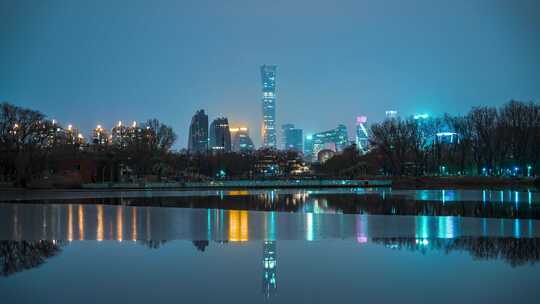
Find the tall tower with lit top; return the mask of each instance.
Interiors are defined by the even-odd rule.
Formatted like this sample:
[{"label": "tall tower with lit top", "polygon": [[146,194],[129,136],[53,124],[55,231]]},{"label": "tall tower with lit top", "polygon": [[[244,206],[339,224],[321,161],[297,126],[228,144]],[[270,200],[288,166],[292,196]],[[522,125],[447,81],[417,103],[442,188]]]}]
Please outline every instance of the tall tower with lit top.
[{"label": "tall tower with lit top", "polygon": [[262,128],[263,146],[269,148],[277,148],[277,142],[275,125],[276,113],[276,73],[277,67],[274,65],[261,65],[262,91],[262,107],[263,121]]}]

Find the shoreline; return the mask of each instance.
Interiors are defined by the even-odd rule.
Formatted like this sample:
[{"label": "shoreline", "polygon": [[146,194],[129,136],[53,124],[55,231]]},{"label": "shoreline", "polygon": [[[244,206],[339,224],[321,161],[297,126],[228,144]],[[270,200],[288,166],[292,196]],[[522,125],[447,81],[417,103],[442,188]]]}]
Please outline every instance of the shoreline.
[{"label": "shoreline", "polygon": [[221,190],[278,189],[298,189],[321,188],[389,188],[397,190],[416,190],[423,189],[428,190],[451,189],[458,190],[475,189],[496,190],[500,189],[535,190],[540,191],[540,179],[530,178],[479,177],[442,177],[438,176],[432,177],[387,177],[374,176],[360,179],[287,179],[265,180],[222,180],[202,182],[166,182],[158,183],[154,182],[140,183],[99,183],[76,185],[58,185],[47,187],[21,188],[4,185],[0,188],[0,193],[18,191],[25,192],[48,191],[54,192],[87,191],[153,191],[168,190],[172,191]]}]

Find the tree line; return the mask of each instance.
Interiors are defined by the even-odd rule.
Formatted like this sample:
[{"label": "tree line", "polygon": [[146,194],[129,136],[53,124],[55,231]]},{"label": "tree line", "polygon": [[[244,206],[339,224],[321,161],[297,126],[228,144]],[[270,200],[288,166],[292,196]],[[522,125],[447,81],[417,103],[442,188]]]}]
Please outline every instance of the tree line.
[{"label": "tree line", "polygon": [[321,172],[343,175],[356,174],[362,172],[395,176],[409,175],[413,176],[432,175],[479,175],[502,176],[531,176],[538,172],[540,164],[540,103],[511,101],[500,107],[474,107],[466,115],[456,116],[446,114],[441,117],[420,116],[404,118],[393,118],[371,125],[369,132],[370,151],[363,156],[349,149],[331,159],[321,167]]},{"label": "tree line", "polygon": [[71,127],[65,128],[46,118],[43,113],[4,102],[0,104],[0,181],[11,181],[20,186],[25,186],[31,180],[39,179],[53,171],[56,163],[73,159],[84,159],[93,160],[104,168],[108,166],[107,176],[111,175],[111,167],[130,166],[135,173],[141,175],[158,172],[162,169],[160,165],[167,156],[177,136],[170,127],[154,119],[150,119],[137,128],[133,134],[127,134],[123,137],[121,145],[111,143],[101,144],[89,142],[85,143],[81,134],[74,132]]},{"label": "tree line", "polygon": [[[370,150],[362,155],[353,145],[322,164],[313,163],[309,174],[322,177],[340,177],[355,178],[368,175],[384,175],[388,176],[457,175],[525,176],[538,174],[540,162],[540,104],[532,102],[511,101],[500,107],[474,107],[466,115],[433,117],[424,116],[388,119],[371,125],[369,132]],[[97,167],[92,182],[119,181],[118,173],[124,173],[134,181],[149,176],[171,178],[197,178],[204,179],[220,177],[247,178],[266,176],[288,176],[302,167],[301,154],[291,151],[281,151],[262,149],[247,153],[204,153],[194,154],[184,151],[176,152],[171,149],[176,139],[176,135],[171,127],[155,119],[150,119],[139,126],[113,130],[112,136],[118,136],[117,132],[124,132],[119,142],[105,140],[106,144],[93,138],[86,143],[70,127],[58,133],[61,127],[40,112],[4,102],[0,106],[0,181],[9,181],[23,187],[30,181],[42,178],[48,174],[53,174],[57,164],[70,159],[85,159],[95,162]]]}]

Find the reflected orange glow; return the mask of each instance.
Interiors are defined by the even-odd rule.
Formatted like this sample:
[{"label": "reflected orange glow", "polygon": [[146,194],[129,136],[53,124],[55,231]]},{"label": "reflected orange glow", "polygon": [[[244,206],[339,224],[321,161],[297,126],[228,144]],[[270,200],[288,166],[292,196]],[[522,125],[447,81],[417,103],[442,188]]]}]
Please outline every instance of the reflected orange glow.
[{"label": "reflected orange glow", "polygon": [[249,192],[245,190],[232,190],[228,192],[228,195],[231,196],[244,196],[249,194]]},{"label": "reflected orange glow", "polygon": [[132,222],[131,220],[132,226],[131,228],[132,232],[132,240],[135,241],[137,240],[137,209],[138,208],[134,207],[132,209]]},{"label": "reflected orange glow", "polygon": [[96,235],[97,241],[103,241],[104,237],[104,225],[103,214],[104,216],[103,206],[101,205],[97,205],[97,237]]},{"label": "reflected orange glow", "polygon": [[69,205],[68,206],[68,225],[67,238],[69,242],[73,241],[73,209],[71,204]]},{"label": "reflected orange glow", "polygon": [[243,211],[229,210],[229,241],[234,242],[243,242],[248,241],[249,237],[248,218],[248,212],[244,210]]},{"label": "reflected orange glow", "polygon": [[84,219],[84,209],[83,205],[79,204],[78,207],[78,215],[79,233],[79,240],[84,240],[84,224],[85,226]]},{"label": "reflected orange glow", "polygon": [[117,219],[116,217],[117,225],[117,241],[121,242],[123,239],[123,221],[124,215],[123,213],[124,209],[122,206],[118,206],[117,209]]}]

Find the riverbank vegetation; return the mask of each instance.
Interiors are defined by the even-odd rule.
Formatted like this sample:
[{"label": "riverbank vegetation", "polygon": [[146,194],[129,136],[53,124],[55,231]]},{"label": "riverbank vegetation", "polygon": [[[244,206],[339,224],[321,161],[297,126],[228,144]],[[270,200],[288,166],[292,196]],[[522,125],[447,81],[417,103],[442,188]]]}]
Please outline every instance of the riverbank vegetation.
[{"label": "riverbank vegetation", "polygon": [[392,178],[404,185],[412,183],[430,185],[422,180],[437,178],[439,182],[452,177],[492,176],[496,179],[475,179],[483,183],[510,177],[532,177],[540,172],[540,104],[512,101],[500,107],[474,107],[466,115],[433,117],[426,115],[389,119],[372,125],[369,130],[369,150],[362,153],[353,144],[323,163],[307,161],[299,152],[264,149],[241,153],[190,153],[184,150],[177,151],[171,150],[177,137],[171,127],[155,119],[128,127],[120,125],[112,129],[110,136],[98,126],[91,137],[87,138],[70,125],[62,126],[39,111],[23,108],[7,103],[0,103],[0,183],[9,183],[19,186],[32,186],[79,185],[85,182],[116,182],[204,180],[230,178],[252,179],[257,178],[356,178],[367,177]]}]

